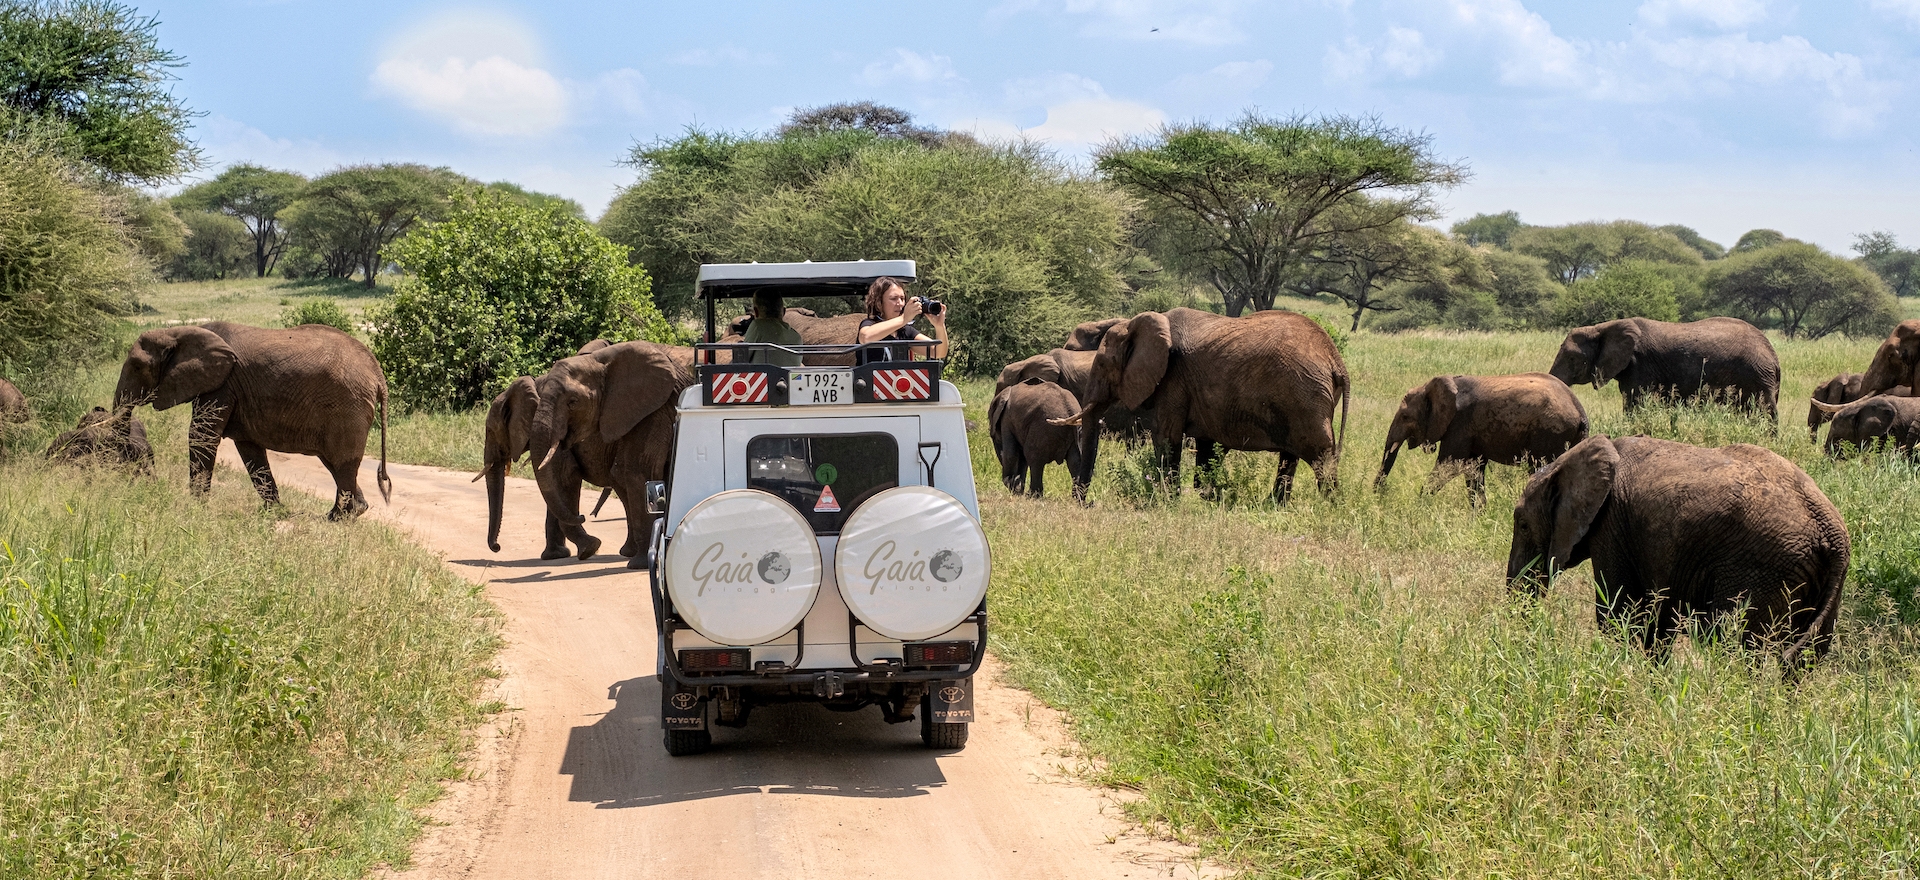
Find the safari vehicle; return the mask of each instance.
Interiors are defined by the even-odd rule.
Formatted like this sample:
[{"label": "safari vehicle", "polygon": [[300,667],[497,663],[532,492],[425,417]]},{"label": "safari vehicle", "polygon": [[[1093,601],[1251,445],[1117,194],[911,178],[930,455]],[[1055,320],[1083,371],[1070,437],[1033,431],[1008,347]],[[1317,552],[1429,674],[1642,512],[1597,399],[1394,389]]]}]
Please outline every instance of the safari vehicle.
[{"label": "safari vehicle", "polygon": [[[755,705],[808,700],[842,712],[878,705],[889,723],[917,720],[927,747],[962,749],[972,716],[972,677],[983,661],[987,632],[986,592],[992,561],[979,518],[961,401],[929,343],[890,342],[895,353],[917,348],[916,358],[859,364],[864,345],[697,344],[697,383],[681,392],[669,480],[648,485],[648,505],[658,514],[648,558],[661,653],[662,723],[667,753],[681,757],[711,747],[710,724],[743,727]],[[705,308],[706,339],[715,339],[718,304],[771,288],[787,298],[860,297],[876,277],[914,278],[912,260],[704,265],[697,276],[696,295]],[[755,349],[778,349],[827,366],[788,367],[755,362]]]}]

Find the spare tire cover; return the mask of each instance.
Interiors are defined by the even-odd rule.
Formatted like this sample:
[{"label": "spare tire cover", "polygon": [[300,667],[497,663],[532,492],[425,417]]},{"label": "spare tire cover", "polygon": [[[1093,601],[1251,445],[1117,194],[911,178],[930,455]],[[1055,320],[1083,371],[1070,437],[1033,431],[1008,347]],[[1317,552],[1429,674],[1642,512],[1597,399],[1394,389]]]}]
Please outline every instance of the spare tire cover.
[{"label": "spare tire cover", "polygon": [[931,638],[954,628],[978,607],[987,588],[991,566],[989,548],[980,524],[955,497],[927,486],[902,486],[884,491],[863,502],[844,522],[835,555],[838,588],[850,610],[866,625],[891,639],[912,640]]},{"label": "spare tire cover", "polygon": [[698,503],[681,521],[666,552],[663,569],[675,611],[702,636],[723,645],[751,645],[765,642],[792,630],[811,608],[824,575],[820,549],[812,529],[793,507],[770,493],[750,488],[721,492]]}]

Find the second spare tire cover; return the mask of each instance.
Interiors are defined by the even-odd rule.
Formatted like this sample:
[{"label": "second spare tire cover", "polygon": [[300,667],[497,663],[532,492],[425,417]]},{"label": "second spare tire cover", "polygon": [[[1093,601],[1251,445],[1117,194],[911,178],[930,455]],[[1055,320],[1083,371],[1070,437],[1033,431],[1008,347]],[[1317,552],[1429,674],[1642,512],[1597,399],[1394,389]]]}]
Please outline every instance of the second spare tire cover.
[{"label": "second spare tire cover", "polygon": [[702,636],[723,645],[751,645],[765,642],[792,630],[811,608],[823,577],[823,563],[816,537],[807,522],[786,502],[764,490],[742,489],[718,493],[697,504],[680,523],[666,552],[663,569],[675,611]]},{"label": "second spare tire cover", "polygon": [[902,486],[883,491],[861,504],[847,519],[841,531],[835,556],[837,586],[849,609],[866,625],[889,638],[904,640],[928,639],[954,628],[978,607],[987,588],[991,566],[989,549],[981,525],[956,498],[937,489],[924,486]]}]

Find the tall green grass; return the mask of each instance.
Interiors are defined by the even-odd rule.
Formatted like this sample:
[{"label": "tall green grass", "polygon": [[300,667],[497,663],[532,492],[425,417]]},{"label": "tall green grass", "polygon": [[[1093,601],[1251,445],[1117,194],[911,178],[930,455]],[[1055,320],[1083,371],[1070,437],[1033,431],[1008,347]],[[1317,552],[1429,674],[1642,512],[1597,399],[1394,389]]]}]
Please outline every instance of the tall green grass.
[{"label": "tall green grass", "polygon": [[[1105,782],[1138,790],[1137,817],[1167,826],[1252,877],[1910,876],[1920,872],[1920,648],[1915,639],[1920,540],[1908,513],[1920,506],[1920,470],[1896,455],[1829,461],[1806,439],[1805,396],[1818,380],[1867,363],[1874,341],[1776,342],[1785,374],[1778,428],[1720,406],[1621,413],[1617,390],[1577,389],[1599,433],[1657,435],[1705,445],[1758,442],[1801,464],[1840,508],[1853,537],[1853,568],[1835,653],[1794,684],[1783,684],[1775,664],[1725,643],[1683,641],[1669,661],[1655,662],[1595,625],[1588,569],[1575,570],[1541,603],[1510,600],[1502,581],[1513,506],[1526,477],[1518,468],[1491,467],[1486,508],[1474,510],[1459,479],[1433,495],[1422,491],[1432,456],[1406,452],[1383,492],[1372,491],[1388,421],[1403,392],[1437,374],[1544,370],[1559,342],[1558,334],[1355,335],[1347,354],[1357,388],[1339,489],[1330,499],[1314,492],[1304,470],[1290,506],[1265,503],[1275,464],[1272,454],[1230,453],[1221,470],[1223,504],[1188,492],[1143,503],[1128,500],[1140,460],[1107,443],[1088,509],[1067,500],[1062,469],[1054,496],[1037,502],[1004,493],[983,430],[972,437],[985,518],[995,551],[995,646],[1019,681],[1065,712]],[[968,386],[968,404],[983,413],[991,385]]]},{"label": "tall green grass", "polygon": [[0,466],[0,877],[357,877],[378,863],[404,864],[420,819],[411,811],[436,796],[438,780],[456,772],[465,730],[479,718],[474,698],[496,643],[496,625],[478,588],[447,573],[435,558],[377,523],[331,524],[322,518],[328,502],[290,494],[288,513],[266,514],[245,479],[223,478],[206,501],[186,496],[183,411],[146,415],[159,458],[159,477],[142,480],[109,470],[52,467],[30,453]]}]

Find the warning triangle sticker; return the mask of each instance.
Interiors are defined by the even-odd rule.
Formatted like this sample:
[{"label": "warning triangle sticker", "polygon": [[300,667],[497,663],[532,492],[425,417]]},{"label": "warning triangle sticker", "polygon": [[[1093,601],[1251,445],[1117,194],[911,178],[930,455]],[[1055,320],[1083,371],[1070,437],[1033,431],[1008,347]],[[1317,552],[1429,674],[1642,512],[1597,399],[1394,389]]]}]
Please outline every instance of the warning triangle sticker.
[{"label": "warning triangle sticker", "polygon": [[813,508],[813,512],[839,512],[841,509],[830,486],[823,486],[819,499]]}]

